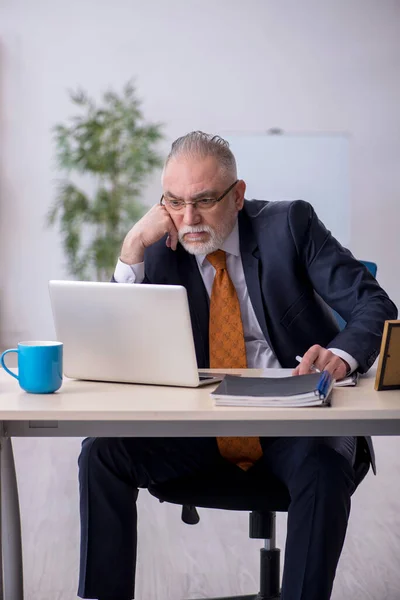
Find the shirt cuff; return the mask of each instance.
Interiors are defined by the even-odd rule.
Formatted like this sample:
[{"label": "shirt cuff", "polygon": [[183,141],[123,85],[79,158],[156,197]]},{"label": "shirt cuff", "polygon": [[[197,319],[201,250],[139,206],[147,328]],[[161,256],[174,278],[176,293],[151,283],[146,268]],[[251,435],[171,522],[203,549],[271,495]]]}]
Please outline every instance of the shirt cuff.
[{"label": "shirt cuff", "polygon": [[348,376],[349,375],[354,372],[358,368],[359,364],[357,360],[349,354],[343,350],[341,349],[333,348],[329,348],[330,351],[344,360],[349,364],[350,370],[346,375]]},{"label": "shirt cuff", "polygon": [[117,283],[142,283],[144,279],[144,262],[139,263],[134,265],[129,265],[125,263],[120,260],[119,259],[115,269],[114,278]]}]

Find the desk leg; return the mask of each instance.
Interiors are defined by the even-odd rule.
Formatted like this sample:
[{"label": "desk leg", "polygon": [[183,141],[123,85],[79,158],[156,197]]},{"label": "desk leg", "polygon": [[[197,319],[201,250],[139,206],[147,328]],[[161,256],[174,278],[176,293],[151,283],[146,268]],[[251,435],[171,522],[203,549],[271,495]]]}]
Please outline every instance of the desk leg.
[{"label": "desk leg", "polygon": [[23,575],[20,519],[18,494],[14,460],[12,448],[11,439],[6,437],[0,437],[0,444],[0,531],[1,537],[0,554],[2,569],[0,569],[0,600],[23,600]]}]

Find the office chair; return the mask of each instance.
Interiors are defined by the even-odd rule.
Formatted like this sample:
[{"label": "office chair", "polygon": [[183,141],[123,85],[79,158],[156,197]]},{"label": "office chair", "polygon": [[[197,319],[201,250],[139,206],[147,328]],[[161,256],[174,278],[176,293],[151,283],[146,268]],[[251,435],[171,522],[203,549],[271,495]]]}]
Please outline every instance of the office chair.
[{"label": "office chair", "polygon": [[[377,267],[376,263],[368,261],[360,261],[369,271],[373,276],[374,277],[376,277],[377,271]],[[343,330],[346,325],[346,321],[335,311],[331,309],[336,320],[340,328],[340,330]]]},{"label": "office chair", "polygon": [[275,512],[287,512],[290,502],[289,493],[285,486],[263,468],[261,475],[257,464],[247,473],[228,463],[223,471],[206,473],[200,476],[179,478],[163,484],[152,485],[147,490],[161,501],[182,505],[182,520],[188,524],[197,524],[200,519],[196,507],[243,511],[250,511],[249,538],[265,539],[264,547],[260,549],[260,590],[258,594],[213,598],[208,600],[280,600],[280,550],[275,545]]},{"label": "office chair", "polygon": [[[147,490],[160,501],[182,505],[182,519],[185,523],[193,525],[198,523],[200,519],[196,507],[243,511],[250,511],[249,538],[264,539],[264,548],[260,548],[260,590],[258,594],[211,598],[207,600],[280,600],[280,549],[275,546],[275,526],[276,512],[287,512],[290,504],[290,498],[287,488],[259,462],[246,472],[227,462],[224,468],[195,476],[178,478],[162,484],[151,485]],[[370,462],[368,444],[364,438],[358,438],[354,468],[356,489],[369,471]]]}]

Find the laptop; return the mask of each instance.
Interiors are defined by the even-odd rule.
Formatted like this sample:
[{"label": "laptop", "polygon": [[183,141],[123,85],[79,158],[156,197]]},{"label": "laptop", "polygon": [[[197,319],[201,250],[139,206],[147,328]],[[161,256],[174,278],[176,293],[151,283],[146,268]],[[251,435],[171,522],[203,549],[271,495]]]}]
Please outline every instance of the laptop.
[{"label": "laptop", "polygon": [[196,387],[222,381],[223,373],[215,376],[198,372],[186,289],[181,286],[138,284],[126,284],[51,280],[48,285],[57,339],[64,344],[64,373],[67,377],[76,379],[190,387]]}]

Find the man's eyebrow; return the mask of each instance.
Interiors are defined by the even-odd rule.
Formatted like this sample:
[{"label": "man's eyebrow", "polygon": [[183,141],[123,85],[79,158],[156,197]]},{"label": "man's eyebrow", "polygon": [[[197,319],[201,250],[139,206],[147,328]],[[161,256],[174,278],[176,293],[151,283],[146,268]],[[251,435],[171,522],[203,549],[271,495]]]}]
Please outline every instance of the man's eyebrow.
[{"label": "man's eyebrow", "polygon": [[200,192],[198,193],[191,197],[194,200],[201,198],[205,198],[216,197],[218,193],[216,190],[211,189],[207,189]]},{"label": "man's eyebrow", "polygon": [[[195,199],[205,198],[216,197],[218,193],[216,190],[211,189],[207,189],[193,195],[190,200],[197,200]],[[171,192],[167,190],[164,194],[165,197],[168,197],[176,200],[183,201],[182,198],[179,197],[175,195]]]},{"label": "man's eyebrow", "polygon": [[169,191],[165,191],[163,195],[165,196],[163,197],[169,197],[177,200],[181,200],[180,198],[175,195],[171,192]]}]

